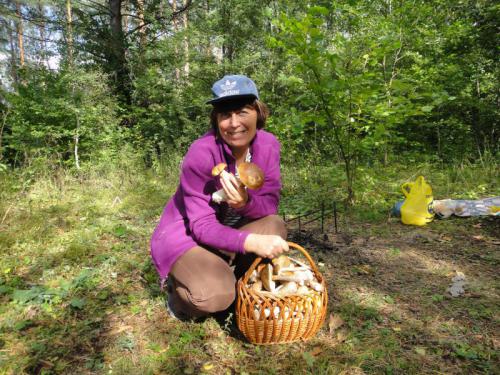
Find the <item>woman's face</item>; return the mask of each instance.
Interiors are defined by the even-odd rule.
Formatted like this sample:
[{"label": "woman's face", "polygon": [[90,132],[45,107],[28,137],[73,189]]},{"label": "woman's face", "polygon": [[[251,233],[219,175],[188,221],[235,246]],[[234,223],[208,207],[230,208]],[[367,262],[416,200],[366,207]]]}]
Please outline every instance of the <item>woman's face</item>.
[{"label": "woman's face", "polygon": [[229,145],[232,150],[244,150],[248,147],[255,136],[257,125],[257,111],[250,106],[247,105],[240,108],[221,112],[217,114],[217,120],[219,133],[224,141]]}]

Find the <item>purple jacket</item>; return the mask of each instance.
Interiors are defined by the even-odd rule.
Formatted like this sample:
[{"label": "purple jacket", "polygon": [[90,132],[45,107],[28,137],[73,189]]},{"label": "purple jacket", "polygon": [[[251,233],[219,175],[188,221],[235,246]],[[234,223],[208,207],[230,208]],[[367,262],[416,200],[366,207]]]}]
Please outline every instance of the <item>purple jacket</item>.
[{"label": "purple jacket", "polygon": [[[162,280],[166,278],[174,262],[186,251],[198,245],[205,245],[227,251],[243,253],[245,240],[249,233],[220,224],[221,210],[222,206],[211,201],[211,194],[222,187],[217,178],[212,177],[211,171],[214,166],[222,162],[227,163],[230,172],[235,173],[235,160],[228,145],[211,130],[193,143],[184,158],[181,170],[180,183],[175,194],[168,202],[161,216],[160,221],[151,238],[151,254],[155,265]],[[265,178],[264,186],[257,190],[249,190],[249,200],[245,206],[235,211],[246,218],[255,219],[277,213],[281,186],[280,177],[280,144],[274,135],[263,130],[258,130],[250,146],[252,161],[264,170]]]}]

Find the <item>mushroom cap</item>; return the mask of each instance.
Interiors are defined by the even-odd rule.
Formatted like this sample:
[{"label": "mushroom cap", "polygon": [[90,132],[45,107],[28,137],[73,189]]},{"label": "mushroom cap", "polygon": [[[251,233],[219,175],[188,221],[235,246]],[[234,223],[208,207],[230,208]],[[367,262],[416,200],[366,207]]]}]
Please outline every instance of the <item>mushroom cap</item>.
[{"label": "mushroom cap", "polygon": [[279,291],[279,295],[284,296],[296,293],[298,289],[298,285],[296,282],[290,281],[292,282],[287,282],[283,284]]},{"label": "mushroom cap", "polygon": [[213,167],[211,173],[213,177],[215,177],[219,175],[227,166],[227,164],[225,163],[220,163]]},{"label": "mushroom cap", "polygon": [[301,286],[299,286],[296,293],[299,294],[303,295],[304,294],[308,294],[310,293],[310,289],[307,286],[303,285]]},{"label": "mushroom cap", "polygon": [[274,274],[276,275],[280,274],[283,269],[286,268],[290,268],[291,264],[291,262],[289,258],[285,255],[280,255],[279,257],[272,259],[272,263],[274,267]]},{"label": "mushroom cap", "polygon": [[264,173],[260,167],[254,163],[248,162],[243,162],[237,167],[239,176],[239,178],[243,184],[247,187],[251,189],[259,189],[264,183]]}]

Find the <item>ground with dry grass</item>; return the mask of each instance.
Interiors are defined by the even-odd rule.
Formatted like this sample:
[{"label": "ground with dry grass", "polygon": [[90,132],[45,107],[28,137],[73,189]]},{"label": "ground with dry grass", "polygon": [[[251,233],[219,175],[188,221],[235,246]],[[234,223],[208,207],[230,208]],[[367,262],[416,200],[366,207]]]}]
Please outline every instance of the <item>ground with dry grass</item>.
[{"label": "ground with dry grass", "polygon": [[[163,206],[175,187],[156,176],[146,174],[119,173],[105,178],[96,174],[80,179],[65,174],[36,179],[17,187],[13,179],[2,184],[0,208],[0,374],[40,373],[137,374],[261,374],[312,373],[317,374],[408,373],[498,373],[499,320],[498,309],[499,220],[492,218],[452,219],[436,221],[422,228],[404,226],[396,219],[363,220],[355,213],[340,213],[338,233],[334,233],[332,222],[327,221],[324,234],[315,225],[299,230],[290,224],[290,238],[308,249],[328,282],[329,302],[326,322],[316,337],[307,342],[261,347],[248,344],[236,330],[234,315],[230,313],[196,323],[178,322],[165,313],[164,299],[148,254],[149,238]],[[447,291],[456,272],[463,272],[467,282],[464,295],[453,299]],[[175,169],[170,177],[175,180]]]}]

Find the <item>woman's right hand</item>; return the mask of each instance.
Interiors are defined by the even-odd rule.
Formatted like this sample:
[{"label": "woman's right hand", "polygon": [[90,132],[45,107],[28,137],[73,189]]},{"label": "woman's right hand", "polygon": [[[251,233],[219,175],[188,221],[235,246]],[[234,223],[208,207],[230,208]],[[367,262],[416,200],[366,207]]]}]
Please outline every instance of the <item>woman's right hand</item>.
[{"label": "woman's right hand", "polygon": [[287,242],[284,239],[277,235],[262,235],[250,233],[247,237],[244,244],[244,248],[246,252],[254,253],[258,256],[264,258],[269,258],[271,259],[279,255],[284,251],[289,251],[289,247]]}]

